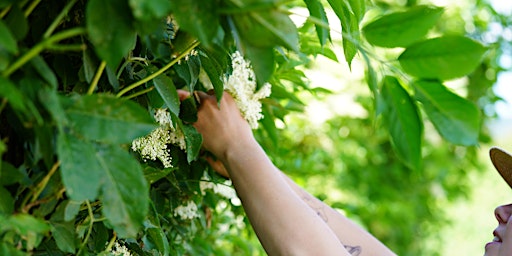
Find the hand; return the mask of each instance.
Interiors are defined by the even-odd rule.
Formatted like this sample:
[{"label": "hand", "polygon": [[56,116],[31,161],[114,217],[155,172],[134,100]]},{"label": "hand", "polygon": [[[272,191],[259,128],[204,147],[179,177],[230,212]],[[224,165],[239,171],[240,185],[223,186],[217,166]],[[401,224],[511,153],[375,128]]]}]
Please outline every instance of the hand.
[{"label": "hand", "polygon": [[[210,152],[223,162],[226,160],[228,151],[236,151],[236,147],[248,142],[251,143],[255,142],[251,128],[238,109],[234,100],[228,93],[224,93],[219,107],[215,96],[201,92],[197,92],[200,99],[200,103],[198,111],[198,120],[193,125],[203,137],[203,147]],[[182,90],[178,90],[178,94],[181,100],[190,97],[190,93]]]},{"label": "hand", "polygon": [[512,255],[512,204],[499,206],[495,210],[495,216],[498,221],[498,227],[493,231],[494,237],[492,242],[488,243],[485,247],[485,256],[503,256]]}]

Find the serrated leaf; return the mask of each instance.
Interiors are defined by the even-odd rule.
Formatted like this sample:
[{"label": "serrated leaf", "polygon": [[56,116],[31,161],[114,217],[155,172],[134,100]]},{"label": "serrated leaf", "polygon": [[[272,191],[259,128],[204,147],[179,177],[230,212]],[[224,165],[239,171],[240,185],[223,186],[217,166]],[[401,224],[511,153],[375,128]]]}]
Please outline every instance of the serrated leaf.
[{"label": "serrated leaf", "polygon": [[192,34],[198,38],[200,42],[207,46],[210,45],[217,32],[220,25],[218,12],[217,14],[218,5],[217,1],[209,0],[197,0],[193,1],[187,0],[174,0],[170,1],[173,14],[176,19],[181,29]]},{"label": "serrated leaf", "polygon": [[129,143],[137,138],[148,134],[157,127],[148,112],[139,105],[131,101],[117,98],[113,96],[105,94],[93,94],[79,97],[66,111],[71,128],[78,133],[88,139],[108,143]]},{"label": "serrated leaf", "polygon": [[18,48],[16,39],[11,32],[5,23],[1,20],[0,21],[0,48],[2,48],[13,54],[17,54],[18,52]]},{"label": "serrated leaf", "polygon": [[355,42],[359,40],[359,22],[357,18],[350,8],[344,0],[328,0],[328,2],[339,19],[340,20],[343,34],[342,37],[342,42],[345,59],[349,67],[358,50]]},{"label": "serrated leaf", "polygon": [[233,16],[233,18],[237,31],[246,42],[254,47],[263,48],[273,47],[279,45],[283,46],[293,51],[298,52],[299,40],[297,28],[290,18],[285,14],[273,8],[269,8],[259,11],[243,11],[242,7],[241,13]]},{"label": "serrated leaf", "polygon": [[450,91],[442,84],[436,81],[416,81],[414,85],[417,99],[423,104],[423,108],[436,129],[444,139],[452,143],[466,146],[477,145],[481,122],[479,109],[471,102],[461,97]]},{"label": "serrated leaf", "polygon": [[66,192],[71,199],[76,201],[95,200],[100,189],[103,201],[103,213],[120,237],[135,236],[145,217],[149,200],[148,195],[148,186],[144,178],[140,164],[126,151],[115,145],[103,145],[91,143],[66,134],[60,134],[57,143],[59,158],[61,162],[61,174],[63,182],[66,188]]},{"label": "serrated leaf", "polygon": [[102,172],[102,168],[97,159],[96,149],[92,143],[87,141],[82,140],[74,136],[64,133],[59,133],[57,140],[57,150],[58,156],[61,162],[61,166],[60,170],[63,183],[66,189],[66,193],[73,201],[95,200],[98,194],[100,186],[105,182],[105,178]]},{"label": "serrated leaf", "polygon": [[163,74],[153,79],[153,84],[171,112],[175,115],[179,115],[180,111],[180,102],[176,88],[171,78]]},{"label": "serrated leaf", "polygon": [[143,175],[142,169],[139,163],[129,153],[117,146],[106,146],[98,148],[97,160],[101,166],[105,181],[101,190],[103,202],[104,202],[102,211],[103,213],[120,237],[126,238],[135,236],[139,230],[147,214],[149,204],[148,185]]},{"label": "serrated leaf", "polygon": [[409,168],[418,169],[420,165],[421,157],[421,141],[423,129],[421,121],[418,112],[417,107],[406,90],[402,87],[397,79],[393,77],[385,77],[383,81],[382,92],[383,98],[386,102],[387,108],[383,115],[386,121],[391,138],[392,144],[398,156]]},{"label": "serrated leaf", "polygon": [[409,47],[400,55],[398,59],[403,69],[408,73],[419,78],[446,80],[461,77],[470,73],[479,65],[486,50],[486,48],[479,43],[466,37],[460,36],[446,36],[427,40],[414,44]]},{"label": "serrated leaf", "polygon": [[394,47],[406,47],[424,38],[427,33],[437,22],[444,10],[441,8],[426,6],[416,6],[404,12],[397,12],[386,15],[379,18],[366,25],[362,30],[368,42],[374,45],[393,48]]},{"label": "serrated leaf", "polygon": [[[322,4],[317,0],[304,0],[311,16],[314,17],[323,22],[327,25],[329,24],[328,21],[326,13]],[[327,42],[327,40],[330,40],[330,31],[328,28],[315,24],[315,27],[318,38],[321,45],[322,46],[324,46]]]},{"label": "serrated leaf", "polygon": [[[127,55],[130,50],[135,46],[136,38],[136,32],[132,25],[131,11],[126,0],[111,0],[107,1],[101,0],[92,0],[87,2],[86,13],[86,25],[88,32],[89,38],[93,45],[96,52],[103,61],[104,59],[110,68],[115,69],[123,57]],[[108,17],[108,22],[105,21]]]}]

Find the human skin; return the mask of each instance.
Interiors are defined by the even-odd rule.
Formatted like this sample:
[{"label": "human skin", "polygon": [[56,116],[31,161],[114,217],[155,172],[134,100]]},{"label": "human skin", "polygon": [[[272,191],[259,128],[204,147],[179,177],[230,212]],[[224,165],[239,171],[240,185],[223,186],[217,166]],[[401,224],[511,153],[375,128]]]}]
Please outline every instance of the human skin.
[{"label": "human skin", "polygon": [[494,238],[492,242],[486,244],[485,249],[485,256],[508,256],[512,255],[512,204],[499,206],[495,210],[495,216],[498,222],[498,226],[493,232]]},{"label": "human skin", "polygon": [[[241,200],[248,217],[262,245],[269,255],[394,255],[391,251],[371,235],[342,215],[305,191],[282,173],[269,159],[265,152],[256,141],[248,124],[241,115],[232,97],[228,94],[224,93],[219,107],[214,96],[199,92],[200,103],[198,114],[198,119],[194,126],[203,136],[203,147],[215,155],[219,161],[207,159],[220,174],[231,178],[238,195]],[[182,100],[189,96],[189,92],[179,90],[179,95]]]}]

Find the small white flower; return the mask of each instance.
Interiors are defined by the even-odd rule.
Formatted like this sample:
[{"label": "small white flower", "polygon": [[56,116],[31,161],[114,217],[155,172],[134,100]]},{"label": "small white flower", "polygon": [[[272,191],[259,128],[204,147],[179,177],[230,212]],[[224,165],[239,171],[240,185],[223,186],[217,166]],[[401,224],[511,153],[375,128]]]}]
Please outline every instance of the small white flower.
[{"label": "small white flower", "polygon": [[232,56],[232,64],[233,70],[231,76],[223,78],[224,88],[234,99],[241,113],[253,129],[258,128],[258,121],[264,116],[261,114],[262,106],[260,100],[269,96],[271,92],[271,85],[267,82],[256,93],[256,78],[253,70],[248,60],[247,62],[237,50]]},{"label": "small white flower", "polygon": [[115,247],[110,250],[110,255],[117,256],[132,256],[132,255],[128,249],[124,245],[120,245],[116,240],[116,244],[115,242],[114,246]]},{"label": "small white flower", "polygon": [[178,145],[182,150],[186,150],[186,144],[183,132],[179,129],[175,129],[173,126],[170,113],[165,109],[157,109],[154,116],[156,121],[161,125],[147,136],[135,139],[132,143],[132,150],[138,152],[144,160],[154,160],[152,161],[160,160],[165,168],[169,168],[172,167],[172,159],[169,151],[168,144]]},{"label": "small white flower", "polygon": [[227,180],[222,183],[214,183],[211,179],[209,175],[205,172],[202,177],[199,185],[200,185],[201,194],[204,195],[206,194],[206,190],[211,190],[216,194],[218,194],[228,199],[238,198],[237,197],[236,191],[233,189],[231,180]]},{"label": "small white flower", "polygon": [[199,217],[197,205],[192,201],[188,201],[186,205],[181,205],[175,208],[174,211],[174,215],[175,217],[178,216],[183,220],[193,219]]}]

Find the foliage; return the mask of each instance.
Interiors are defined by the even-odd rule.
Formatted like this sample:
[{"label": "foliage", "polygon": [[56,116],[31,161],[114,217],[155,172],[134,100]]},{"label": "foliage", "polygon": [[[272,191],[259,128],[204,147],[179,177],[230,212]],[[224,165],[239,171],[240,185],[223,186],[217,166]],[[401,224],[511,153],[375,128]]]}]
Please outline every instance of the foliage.
[{"label": "foliage", "polygon": [[[309,88],[301,69],[309,63],[309,58],[322,54],[335,60],[326,12],[332,9],[342,26],[342,45],[346,63],[350,65],[358,55],[366,62],[368,83],[374,102],[372,107],[387,127],[383,141],[395,150],[388,157],[400,159],[406,174],[422,175],[425,169],[422,163],[424,112],[444,139],[455,144],[476,145],[480,131],[480,112],[473,104],[444,86],[445,80],[469,75],[481,63],[486,47],[461,33],[455,36],[436,29],[442,10],[432,6],[416,6],[390,10],[368,22],[364,18],[368,10],[380,10],[362,0],[341,0],[292,2],[243,0],[154,0],[118,0],[20,1],[2,0],[0,4],[0,154],[2,158],[0,175],[0,255],[48,254],[107,254],[117,245],[122,245],[139,255],[225,254],[236,253],[246,255],[262,250],[251,246],[255,236],[245,229],[239,236],[239,228],[249,223],[239,221],[244,212],[236,198],[219,194],[204,185],[227,186],[200,157],[201,138],[192,126],[197,106],[193,98],[180,102],[175,89],[207,90],[202,72],[210,79],[217,99],[222,96],[224,76],[231,73],[230,55],[238,49],[252,64],[260,88],[267,81],[272,84],[272,96],[264,101],[263,143],[276,145],[280,137],[275,121],[294,111],[302,111],[304,104],[295,94],[301,91],[317,92],[322,90]],[[129,148],[129,143],[159,127],[153,113],[162,108],[168,108],[173,128],[182,130],[186,145],[184,150],[175,145],[168,145],[173,167],[164,167],[160,161],[148,161]],[[305,5],[310,13],[305,23],[297,25],[289,17],[294,7]],[[198,206],[197,211],[185,218],[178,209],[191,205]],[[390,55],[380,47],[401,47],[399,56]],[[381,49],[391,59],[379,63]],[[410,17],[415,17],[415,30],[408,21]],[[231,241],[236,245],[226,245],[225,240]]]}]

